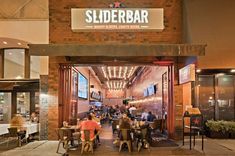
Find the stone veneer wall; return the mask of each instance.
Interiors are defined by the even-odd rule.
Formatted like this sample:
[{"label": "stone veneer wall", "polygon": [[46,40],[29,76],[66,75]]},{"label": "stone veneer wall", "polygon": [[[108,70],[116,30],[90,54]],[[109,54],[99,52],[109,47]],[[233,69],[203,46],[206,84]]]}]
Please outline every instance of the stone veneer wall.
[{"label": "stone veneer wall", "polygon": [[48,75],[40,75],[40,119],[39,117],[40,125],[40,140],[47,140],[48,138],[48,95],[47,97],[48,89]]}]

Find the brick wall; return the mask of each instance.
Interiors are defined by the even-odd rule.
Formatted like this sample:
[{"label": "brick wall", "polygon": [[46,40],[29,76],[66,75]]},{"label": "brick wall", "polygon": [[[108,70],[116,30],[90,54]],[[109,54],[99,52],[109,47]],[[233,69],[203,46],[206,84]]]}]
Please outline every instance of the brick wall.
[{"label": "brick wall", "polygon": [[120,0],[120,2],[123,2],[127,8],[164,8],[164,23],[165,29],[161,32],[149,31],[151,32],[76,32],[72,32],[71,27],[71,18],[70,16],[71,8],[108,8],[109,4],[115,1],[107,0],[59,0],[49,0],[49,39],[50,43],[99,43],[112,42],[135,43],[180,43],[182,38],[182,9],[181,0]]},{"label": "brick wall", "polygon": [[[59,0],[49,0],[49,43],[80,43],[89,44],[100,43],[98,44],[107,43],[181,43],[182,35],[182,9],[181,0],[120,0],[120,2],[123,2],[127,8],[164,8],[164,23],[165,29],[161,32],[150,31],[142,32],[76,32],[72,32],[71,27],[71,18],[70,16],[71,8],[108,8],[109,4],[115,1],[107,0]],[[59,73],[58,71],[59,67],[59,63],[65,62],[64,57],[50,57],[49,60],[48,97],[48,139],[52,140],[57,138],[55,134],[55,130],[58,126],[59,106],[58,101]]]},{"label": "brick wall", "polygon": [[58,100],[59,82],[59,63],[61,63],[65,62],[65,58],[63,57],[49,57],[49,67],[48,86],[48,138],[49,140],[53,140],[57,139],[57,136],[55,132],[56,128],[58,128],[59,118],[59,105]]}]

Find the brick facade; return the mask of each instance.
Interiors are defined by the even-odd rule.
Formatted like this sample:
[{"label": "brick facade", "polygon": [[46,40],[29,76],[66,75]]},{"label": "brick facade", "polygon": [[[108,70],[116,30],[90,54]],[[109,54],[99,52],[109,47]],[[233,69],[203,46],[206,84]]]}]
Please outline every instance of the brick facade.
[{"label": "brick facade", "polygon": [[76,32],[72,32],[71,27],[71,18],[70,16],[71,8],[108,8],[110,3],[115,2],[110,0],[91,0],[87,1],[83,0],[49,0],[49,43],[85,43],[89,44],[96,43],[117,43],[115,42],[124,43],[181,43],[182,37],[182,9],[181,0],[120,0],[120,2],[123,2],[127,8],[164,8],[164,23],[165,29],[161,32],[150,31],[148,32]]},{"label": "brick facade", "polygon": [[[91,0],[87,1],[83,0],[49,0],[49,43],[67,44],[72,43],[96,44],[113,43],[151,43],[181,43],[182,39],[182,1],[180,0],[120,0],[120,2],[123,2],[127,8],[164,8],[164,23],[165,29],[161,32],[150,31],[140,32],[76,32],[72,32],[71,27],[71,18],[70,16],[71,8],[108,8],[110,3],[112,3],[115,1],[107,0]],[[51,140],[56,139],[55,130],[58,126],[59,110],[58,96],[59,78],[59,63],[65,62],[64,57],[50,57],[49,62],[49,75],[48,82],[49,86],[48,93],[49,98],[48,105],[48,138]]]}]

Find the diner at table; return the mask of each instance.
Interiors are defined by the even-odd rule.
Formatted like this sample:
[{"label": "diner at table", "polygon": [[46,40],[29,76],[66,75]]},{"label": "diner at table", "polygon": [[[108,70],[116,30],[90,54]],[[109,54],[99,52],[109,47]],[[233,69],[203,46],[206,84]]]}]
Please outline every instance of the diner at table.
[{"label": "diner at table", "polygon": [[[113,131],[113,139],[114,139],[113,143],[115,146],[119,146],[119,152],[123,149],[128,149],[129,152],[133,151],[136,146],[138,153],[142,149],[150,150],[151,135],[157,131],[153,131],[156,128],[160,129],[160,127],[153,126],[156,119],[156,115],[147,109],[145,108],[137,107],[132,105],[124,106],[111,106],[105,105],[101,107],[91,107],[85,118],[77,118],[77,125],[69,125],[69,122],[65,121],[63,123],[63,127],[60,129],[67,129],[68,133],[67,134],[67,141],[71,143],[68,147],[68,151],[69,150],[74,147],[79,148],[81,144],[81,153],[86,152],[94,152],[95,148],[99,147],[96,145],[101,145],[100,135],[103,131],[102,129],[110,126],[109,122],[111,122]],[[135,110],[141,113],[137,113],[133,113]],[[75,140],[77,140],[77,144],[75,146]],[[129,111],[133,111],[132,114]]]}]

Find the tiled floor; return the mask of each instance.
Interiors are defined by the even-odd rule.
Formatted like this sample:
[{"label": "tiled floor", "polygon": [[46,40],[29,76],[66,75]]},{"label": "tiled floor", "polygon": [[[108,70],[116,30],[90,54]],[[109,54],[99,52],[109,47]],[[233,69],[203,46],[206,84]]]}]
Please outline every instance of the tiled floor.
[{"label": "tiled floor", "polygon": [[[144,155],[153,156],[153,155],[162,156],[168,155],[170,156],[177,155],[175,156],[184,155],[197,155],[220,156],[235,156],[235,140],[223,140],[205,139],[205,150],[201,152],[200,140],[197,140],[196,145],[192,150],[189,150],[189,145],[181,146],[181,142],[178,142],[179,146],[177,147],[151,147],[151,153],[146,150],[142,150],[139,154],[136,150],[130,154],[125,150],[119,153],[118,148],[112,144],[112,134],[111,129],[105,128],[101,134],[101,145],[95,149],[94,155],[101,156],[113,156],[126,155],[124,156],[133,155],[140,156]],[[26,144],[21,147],[14,148],[16,147],[12,143],[8,150],[5,144],[0,145],[0,156],[57,156],[61,155],[65,152],[61,146],[60,151],[61,154],[56,154],[56,150],[58,142],[56,141],[37,141]],[[80,148],[69,152],[69,156],[75,156],[80,155]],[[89,153],[84,153],[84,155],[92,155]]]}]

